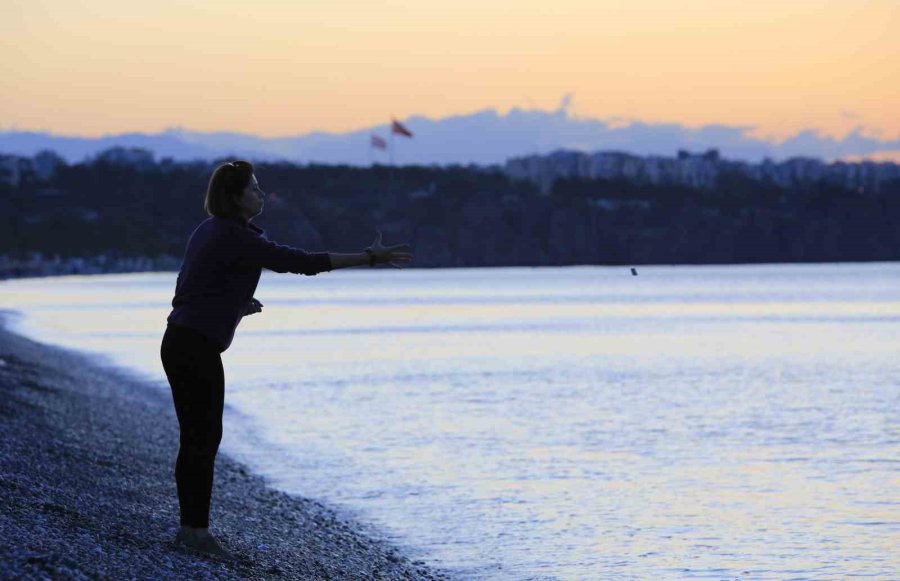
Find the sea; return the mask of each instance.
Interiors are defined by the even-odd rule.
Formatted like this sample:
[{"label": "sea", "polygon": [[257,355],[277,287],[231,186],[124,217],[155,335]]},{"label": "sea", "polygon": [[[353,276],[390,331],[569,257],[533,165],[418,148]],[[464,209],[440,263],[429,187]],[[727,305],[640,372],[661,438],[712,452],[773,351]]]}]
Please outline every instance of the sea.
[{"label": "sea", "polygon": [[[568,267],[345,269],[308,276],[264,271],[256,293],[264,311],[244,318],[225,354],[225,431],[220,450],[242,462],[276,488],[339,506],[425,560],[464,579],[900,579],[900,263],[692,266]],[[158,272],[7,280],[0,282],[0,305],[18,311],[12,330],[42,342],[67,347],[146,379],[145,387],[170,393],[158,353],[178,273]]]}]

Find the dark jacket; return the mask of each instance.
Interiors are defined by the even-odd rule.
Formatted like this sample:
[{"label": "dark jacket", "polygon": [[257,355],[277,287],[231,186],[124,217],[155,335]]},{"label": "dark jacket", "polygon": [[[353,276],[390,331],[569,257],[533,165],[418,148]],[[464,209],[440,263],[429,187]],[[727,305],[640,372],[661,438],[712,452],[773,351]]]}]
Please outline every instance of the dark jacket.
[{"label": "dark jacket", "polygon": [[278,272],[311,275],[332,270],[332,265],[327,252],[314,253],[269,241],[262,229],[242,218],[210,217],[201,223],[190,236],[177,280],[172,310],[167,319],[168,323],[192,329],[215,341],[223,353],[230,346],[236,329],[256,289],[263,268]]}]

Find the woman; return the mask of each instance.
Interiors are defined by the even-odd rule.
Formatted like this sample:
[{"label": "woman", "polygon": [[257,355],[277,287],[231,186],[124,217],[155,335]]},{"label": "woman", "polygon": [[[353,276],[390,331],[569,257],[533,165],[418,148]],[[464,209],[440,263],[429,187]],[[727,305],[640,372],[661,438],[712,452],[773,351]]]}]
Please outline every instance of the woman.
[{"label": "woman", "polygon": [[253,297],[263,268],[282,273],[290,272],[310,276],[340,268],[362,265],[390,264],[395,267],[412,259],[413,254],[398,250],[409,245],[382,246],[380,231],[373,244],[360,253],[309,252],[267,240],[264,231],[250,221],[263,210],[265,196],[257,181],[252,164],[246,161],[236,161],[218,166],[210,178],[204,205],[209,217],[194,230],[188,241],[160,351],[161,360],[171,388],[180,430],[180,445],[175,468],[175,476],[180,508],[180,529],[176,536],[176,544],[227,559],[233,558],[208,531],[208,523],[215,457],[221,440],[224,393],[224,375],[221,353],[228,349],[242,317],[261,312],[263,304]]}]

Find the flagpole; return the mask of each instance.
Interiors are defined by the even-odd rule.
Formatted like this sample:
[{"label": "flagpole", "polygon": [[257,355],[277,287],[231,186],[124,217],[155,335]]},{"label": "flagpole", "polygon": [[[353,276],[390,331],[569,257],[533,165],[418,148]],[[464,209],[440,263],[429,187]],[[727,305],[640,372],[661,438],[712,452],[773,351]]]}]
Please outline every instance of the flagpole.
[{"label": "flagpole", "polygon": [[394,138],[393,125],[389,130],[390,134],[389,151],[390,162],[389,167],[389,189],[388,193],[391,194],[393,193],[393,178],[394,156]]}]

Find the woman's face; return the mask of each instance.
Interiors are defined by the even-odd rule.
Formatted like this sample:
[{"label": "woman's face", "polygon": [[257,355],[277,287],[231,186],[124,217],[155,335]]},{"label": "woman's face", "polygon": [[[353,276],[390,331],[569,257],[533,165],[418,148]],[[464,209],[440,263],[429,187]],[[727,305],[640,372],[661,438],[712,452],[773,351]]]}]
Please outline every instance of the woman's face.
[{"label": "woman's face", "polygon": [[255,174],[253,174],[249,183],[243,190],[240,198],[238,198],[238,204],[241,209],[241,212],[248,220],[260,214],[263,208],[266,194],[260,189]]}]

